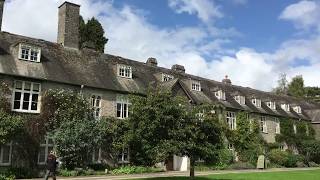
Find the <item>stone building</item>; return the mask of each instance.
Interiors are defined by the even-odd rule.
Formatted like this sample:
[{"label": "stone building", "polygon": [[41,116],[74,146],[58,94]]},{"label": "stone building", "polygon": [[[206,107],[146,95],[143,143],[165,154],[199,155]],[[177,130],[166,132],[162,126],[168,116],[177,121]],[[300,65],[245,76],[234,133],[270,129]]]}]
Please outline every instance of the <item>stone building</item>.
[{"label": "stone building", "polygon": [[[172,90],[173,94],[186,96],[191,104],[214,103],[220,103],[227,109],[226,120],[231,129],[236,129],[236,114],[240,111],[248,111],[251,117],[258,119],[261,126],[261,133],[267,142],[275,142],[275,135],[281,132],[279,118],[285,117],[314,124],[315,129],[320,133],[320,105],[302,100],[286,96],[280,96],[246,87],[232,85],[231,80],[226,77],[221,82],[200,77],[185,73],[185,68],[181,65],[173,65],[171,69],[159,67],[155,58],[150,58],[144,63],[113,55],[100,53],[88,48],[79,49],[79,33],[78,29],[79,23],[79,12],[80,6],[66,1],[59,8],[59,21],[57,42],[50,42],[43,40],[4,32],[0,32],[0,80],[9,84],[12,92],[12,111],[23,113],[39,114],[41,110],[41,97],[46,90],[53,89],[69,89],[81,92],[93,103],[96,117],[107,116],[112,116],[122,119],[128,117],[128,102],[127,95],[132,93],[145,95],[147,87],[157,84]],[[12,144],[1,145],[0,154],[0,166],[9,166],[12,162]],[[41,145],[38,158],[38,163],[43,164],[48,153],[54,144],[47,138]],[[119,157],[120,162],[129,162],[128,152],[123,152]],[[4,0],[0,0],[0,22],[1,24]],[[94,159],[100,159],[98,152]],[[182,169],[178,167],[174,169]]]}]

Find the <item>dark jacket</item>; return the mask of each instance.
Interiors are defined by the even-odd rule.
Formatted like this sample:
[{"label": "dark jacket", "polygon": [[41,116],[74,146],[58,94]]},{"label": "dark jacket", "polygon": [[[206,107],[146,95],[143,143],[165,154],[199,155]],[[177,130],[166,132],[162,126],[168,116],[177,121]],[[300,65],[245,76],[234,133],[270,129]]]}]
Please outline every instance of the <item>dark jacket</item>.
[{"label": "dark jacket", "polygon": [[49,154],[47,158],[47,170],[52,171],[50,172],[54,172],[56,170],[57,164],[56,158],[55,155],[51,154]]}]

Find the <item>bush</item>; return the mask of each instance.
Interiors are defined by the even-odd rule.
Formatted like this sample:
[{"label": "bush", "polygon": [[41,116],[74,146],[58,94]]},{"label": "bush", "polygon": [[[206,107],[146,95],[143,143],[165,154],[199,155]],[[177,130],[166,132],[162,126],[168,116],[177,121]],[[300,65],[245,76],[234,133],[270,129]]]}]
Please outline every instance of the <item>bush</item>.
[{"label": "bush", "polygon": [[122,166],[122,167],[112,170],[111,173],[112,174],[116,175],[121,174],[138,174],[147,173],[162,172],[163,170],[159,168],[148,167],[136,166]]},{"label": "bush", "polygon": [[67,177],[84,176],[97,175],[101,175],[105,174],[104,171],[94,171],[93,169],[89,169],[75,168],[74,170],[60,169],[58,172],[59,175],[62,176]]},{"label": "bush", "polygon": [[227,168],[237,170],[250,169],[255,169],[256,167],[252,164],[248,162],[237,162],[233,164],[232,164]]},{"label": "bush", "polygon": [[217,164],[221,164],[230,165],[232,162],[233,164],[234,159],[234,155],[233,154],[230,150],[226,149],[223,149],[219,151],[218,156],[218,161],[219,163]]},{"label": "bush", "polygon": [[288,167],[297,167],[297,165],[302,165],[301,163],[297,164],[299,162],[304,162],[304,158],[300,155],[296,155],[290,152],[286,151],[282,151],[278,149],[274,149],[272,150],[271,150],[268,156],[272,164],[273,163],[281,166]]},{"label": "bush", "polygon": [[309,162],[308,165],[310,167],[320,167],[320,165],[314,162]]},{"label": "bush", "polygon": [[0,174],[0,180],[13,180],[16,178],[12,175],[9,176]]}]

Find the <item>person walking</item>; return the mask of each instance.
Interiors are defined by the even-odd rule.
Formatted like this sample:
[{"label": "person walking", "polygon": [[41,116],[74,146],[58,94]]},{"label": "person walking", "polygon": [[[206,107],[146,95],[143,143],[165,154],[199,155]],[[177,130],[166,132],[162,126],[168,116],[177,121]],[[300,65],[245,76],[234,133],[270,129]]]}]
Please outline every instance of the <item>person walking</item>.
[{"label": "person walking", "polygon": [[50,176],[54,179],[52,180],[56,180],[56,170],[57,166],[58,162],[57,164],[57,159],[55,155],[54,151],[50,151],[50,153],[47,158],[46,165],[47,166],[46,169],[45,180],[49,180],[48,179]]}]

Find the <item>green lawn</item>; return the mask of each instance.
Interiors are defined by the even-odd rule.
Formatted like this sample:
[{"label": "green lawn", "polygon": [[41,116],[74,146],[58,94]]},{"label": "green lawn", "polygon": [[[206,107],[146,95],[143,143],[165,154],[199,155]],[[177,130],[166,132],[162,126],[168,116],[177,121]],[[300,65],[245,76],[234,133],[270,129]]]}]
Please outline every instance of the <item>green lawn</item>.
[{"label": "green lawn", "polygon": [[[218,175],[214,175],[198,177],[195,179],[202,180],[320,180],[320,170],[307,170],[305,171],[300,171],[280,172],[270,172],[250,173],[226,174]],[[146,180],[186,180],[190,178],[185,177],[172,177],[170,178],[167,177],[163,178],[151,178]]]}]

